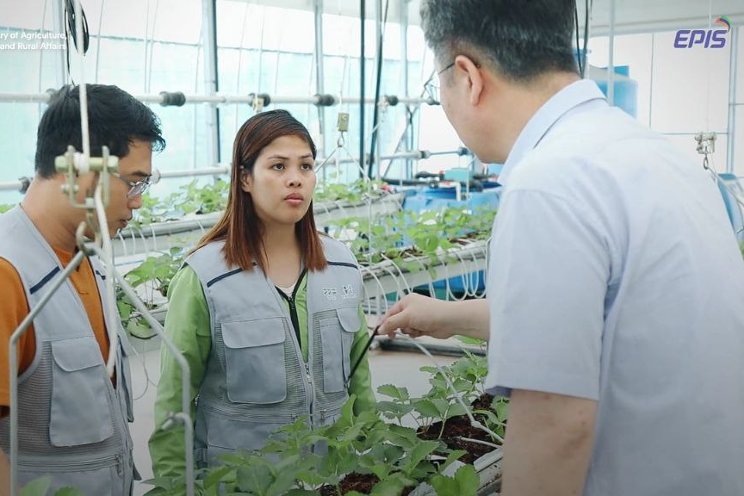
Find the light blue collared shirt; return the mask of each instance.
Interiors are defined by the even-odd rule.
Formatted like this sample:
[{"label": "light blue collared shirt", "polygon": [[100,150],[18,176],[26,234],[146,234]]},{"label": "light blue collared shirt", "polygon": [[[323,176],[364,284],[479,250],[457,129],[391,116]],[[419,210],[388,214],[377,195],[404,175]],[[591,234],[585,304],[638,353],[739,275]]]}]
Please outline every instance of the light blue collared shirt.
[{"label": "light blue collared shirt", "polygon": [[717,187],[701,165],[691,162],[668,141],[615,108],[608,107],[595,83],[583,79],[564,88],[538,110],[522,131],[510,153],[500,178],[504,188],[493,230],[487,286],[490,313],[489,372],[485,387],[500,395],[516,388],[590,399],[598,402],[593,448],[584,496],[646,495],[665,496],[744,496],[744,281],[744,266]]}]

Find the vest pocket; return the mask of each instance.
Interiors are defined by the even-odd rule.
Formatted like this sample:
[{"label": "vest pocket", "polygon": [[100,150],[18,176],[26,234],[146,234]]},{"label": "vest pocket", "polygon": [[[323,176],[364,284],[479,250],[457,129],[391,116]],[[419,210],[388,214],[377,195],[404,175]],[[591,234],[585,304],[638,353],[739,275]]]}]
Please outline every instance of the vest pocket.
[{"label": "vest pocket", "polygon": [[280,402],[286,399],[287,392],[284,347],[286,337],[284,320],[280,317],[253,321],[233,322],[223,323],[221,327],[223,341],[225,346],[226,380],[227,395],[229,400],[236,403],[271,404]]},{"label": "vest pocket", "polygon": [[108,379],[98,343],[92,338],[87,337],[52,342],[52,353],[54,360],[52,375],[52,387],[49,431],[51,444],[56,447],[75,446],[100,442],[114,435],[112,413],[109,408]]},{"label": "vest pocket", "polygon": [[320,319],[320,331],[323,355],[323,392],[328,393],[334,393],[343,391],[350,372],[351,365],[350,356],[354,338],[361,326],[358,307],[345,307],[336,309],[336,317]]}]

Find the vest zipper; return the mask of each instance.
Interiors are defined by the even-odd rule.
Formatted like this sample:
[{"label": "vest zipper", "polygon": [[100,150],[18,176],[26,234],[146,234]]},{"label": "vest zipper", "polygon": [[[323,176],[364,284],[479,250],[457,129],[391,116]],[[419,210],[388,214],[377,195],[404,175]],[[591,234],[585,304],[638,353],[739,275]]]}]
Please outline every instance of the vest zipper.
[{"label": "vest zipper", "polygon": [[304,268],[299,277],[292,293],[292,295],[288,295],[280,289],[276,288],[281,297],[282,297],[288,302],[290,311],[290,317],[297,339],[298,344],[301,346],[300,329],[296,306],[295,299],[303,278],[306,272]]},{"label": "vest zipper", "polygon": [[[310,390],[309,413],[311,425],[316,424],[313,418],[314,414],[315,390],[314,383],[310,369],[309,361],[305,360],[302,353],[300,332],[300,328],[295,299],[303,279],[306,275],[307,269],[303,268],[291,295],[287,295],[284,291],[275,286],[277,291],[281,297],[285,299],[288,303],[290,311],[290,318],[294,329],[299,350],[299,357],[304,365],[306,377]],[[308,329],[308,360],[311,355],[310,342],[310,329]]]},{"label": "vest zipper", "polygon": [[123,476],[123,462],[122,455],[113,455],[93,460],[79,460],[50,463],[47,457],[30,457],[26,459],[19,460],[19,466],[34,469],[43,469],[49,472],[75,471],[83,471],[99,469],[116,465],[116,470],[119,477]]}]

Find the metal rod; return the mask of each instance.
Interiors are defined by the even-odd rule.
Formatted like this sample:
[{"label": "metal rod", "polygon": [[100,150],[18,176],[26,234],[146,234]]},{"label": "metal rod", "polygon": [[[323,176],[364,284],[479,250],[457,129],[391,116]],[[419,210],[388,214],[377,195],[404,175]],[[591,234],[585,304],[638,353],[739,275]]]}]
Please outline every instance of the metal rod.
[{"label": "metal rod", "polygon": [[[239,95],[216,94],[212,95],[184,95],[184,104],[200,104],[204,103],[215,104],[253,104],[255,100],[255,95],[251,93]],[[0,92],[0,102],[31,103],[48,103],[54,94],[54,91],[39,93],[22,93]],[[269,95],[271,104],[311,104],[316,105],[320,102],[317,95],[303,96]],[[144,94],[133,96],[138,100],[144,103],[164,105],[168,100],[165,94]],[[438,105],[433,99],[429,98],[397,97],[399,103],[410,105]],[[362,99],[358,97],[346,97],[342,98],[345,103],[362,103]],[[336,106],[341,99],[339,95],[330,95],[335,99],[332,105]],[[374,103],[374,98],[364,98],[364,103]],[[381,103],[390,104],[384,96]]]},{"label": "metal rod", "polygon": [[[216,9],[215,0],[202,0],[203,29],[204,69],[204,76],[205,90],[210,96],[215,95],[219,90],[218,80],[217,57],[216,25],[215,12]],[[214,104],[219,102],[212,101],[207,113],[208,145],[210,160],[214,163],[220,163],[219,111]]]},{"label": "metal rod", "polygon": [[211,176],[229,174],[231,169],[229,166],[220,166],[216,167],[212,167],[204,169],[181,170],[164,172],[160,173],[160,179],[169,178],[176,178],[200,176]]},{"label": "metal rod", "polygon": [[[182,396],[181,401],[182,412],[173,416],[183,422],[185,429],[184,433],[185,439],[186,491],[187,496],[193,496],[194,492],[193,432],[193,425],[190,414],[191,408],[191,402],[190,391],[191,387],[190,370],[188,363],[171,339],[167,336],[163,327],[154,317],[137,295],[136,292],[126,280],[116,269],[112,268],[111,273],[116,279],[128,299],[145,319],[153,331],[158,335],[181,369]],[[97,246],[95,251],[100,252]]]},{"label": "metal rod", "polygon": [[[324,62],[323,39],[323,0],[314,0],[313,4],[314,10],[314,39],[315,45],[314,56],[315,60],[316,94],[324,94]],[[318,151],[320,155],[325,155],[325,134],[326,130],[325,125],[325,108],[321,106],[317,106],[319,132],[318,147]]]},{"label": "metal rod", "polygon": [[[219,166],[202,169],[182,170],[159,172],[160,179],[202,176],[215,176],[229,174],[231,169],[230,165],[219,165]],[[416,150],[405,152],[401,152],[380,157],[380,160],[393,160],[398,159],[415,160],[419,160],[427,158],[431,156],[448,155],[463,155],[462,149],[454,150],[432,152],[425,150]],[[0,191],[19,191],[24,187],[24,183],[20,181],[11,181],[9,182],[0,182]],[[339,163],[351,163],[360,161],[354,157],[345,157],[339,159]],[[315,164],[319,164],[326,160],[325,158],[318,158]],[[683,133],[686,134],[696,134],[694,133]]]},{"label": "metal rod", "polygon": [[[401,45],[401,63],[403,92],[404,98],[409,99],[409,71],[408,48],[408,29],[409,21],[408,14],[409,0],[402,0],[399,5]],[[405,144],[406,149],[413,149],[413,130],[408,117],[408,112],[406,112],[405,120],[406,121],[403,135],[401,139]],[[408,179],[413,176],[412,169],[413,165],[411,160],[406,160],[402,177]]]},{"label": "metal rod", "polygon": [[49,289],[22,321],[12,334],[9,340],[9,371],[10,393],[10,438],[9,442],[10,448],[10,496],[15,496],[18,488],[18,433],[17,429],[18,419],[18,359],[16,345],[21,336],[26,332],[33,321],[60,287],[77,268],[85,257],[85,253],[81,249],[70,262],[53,281]]},{"label": "metal rod", "polygon": [[615,83],[614,53],[615,17],[615,0],[610,0],[609,11],[609,48],[607,74],[607,101],[610,106],[614,106],[614,81]]},{"label": "metal rod", "polygon": [[[360,0],[360,53],[359,57],[360,69],[360,78],[359,123],[360,128],[359,141],[359,154],[361,167],[364,168],[365,146],[365,96],[366,74],[365,42],[366,6],[366,0]],[[363,177],[363,173],[360,170],[360,177]]]},{"label": "metal rod", "polygon": [[729,92],[728,99],[729,103],[728,110],[728,121],[727,130],[729,138],[727,141],[727,163],[726,170],[730,173],[734,172],[735,168],[735,139],[730,138],[736,136],[736,95],[737,77],[738,39],[739,31],[743,28],[735,27],[729,31],[730,54],[729,65]]}]

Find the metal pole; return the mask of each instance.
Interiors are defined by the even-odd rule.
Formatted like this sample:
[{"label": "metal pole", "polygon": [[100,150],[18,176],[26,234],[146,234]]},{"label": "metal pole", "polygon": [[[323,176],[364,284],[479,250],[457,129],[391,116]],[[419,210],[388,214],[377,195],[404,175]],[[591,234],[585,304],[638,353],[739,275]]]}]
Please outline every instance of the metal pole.
[{"label": "metal pole", "polygon": [[73,258],[60,274],[54,279],[49,289],[14,331],[9,340],[9,354],[10,412],[9,416],[10,426],[10,437],[9,441],[10,449],[10,494],[15,496],[19,485],[18,478],[18,453],[19,449],[18,442],[18,365],[17,346],[18,341],[27,330],[34,319],[42,310],[58,289],[77,268],[85,257],[85,253],[81,249]]},{"label": "metal pole", "polygon": [[[202,0],[203,11],[202,15],[203,33],[205,92],[209,95],[215,95],[218,91],[217,66],[216,18],[215,13],[216,8],[215,4],[215,0]],[[207,121],[207,125],[209,132],[208,142],[209,154],[212,163],[220,163],[220,155],[219,114],[218,110],[214,104],[211,104],[208,112]]]},{"label": "metal pole", "polygon": [[[315,31],[314,35],[315,45],[316,92],[318,94],[324,94],[324,67],[323,44],[323,0],[314,0],[314,19]],[[317,141],[319,155],[325,155],[325,108],[319,105],[317,108],[318,115],[319,137]]]},{"label": "metal pole", "polygon": [[609,13],[609,49],[607,75],[607,101],[610,106],[614,106],[614,42],[615,20],[615,0],[610,0]]},{"label": "metal pole", "polygon": [[[109,276],[116,279],[128,299],[147,322],[155,333],[160,337],[162,342],[176,361],[181,371],[181,390],[182,413],[172,416],[184,424],[184,433],[185,447],[184,451],[186,470],[186,496],[194,496],[193,430],[193,422],[190,416],[191,408],[191,399],[190,392],[191,388],[190,369],[188,363],[182,354],[165,332],[163,326],[155,319],[129,283],[113,266]],[[96,246],[95,251],[100,255],[101,251]]]},{"label": "metal pole", "polygon": [[738,52],[738,39],[739,31],[743,28],[735,26],[729,33],[730,52],[729,69],[728,121],[727,130],[727,162],[726,171],[733,174],[735,170],[735,152],[736,148],[735,144],[736,112],[736,98],[737,74],[738,66],[737,62]]},{"label": "metal pole", "polygon": [[[213,94],[211,95],[183,95],[183,104],[200,104],[204,103],[215,104],[250,104],[254,103],[254,97],[249,94],[231,95]],[[0,102],[35,103],[48,103],[54,92],[34,93],[16,93],[0,92]],[[304,96],[268,95],[272,104],[311,104],[316,105],[320,102],[316,95]],[[136,100],[146,103],[160,104],[166,106],[170,105],[168,95],[160,94],[146,94],[144,95],[133,95]],[[429,98],[396,97],[399,104],[416,105],[426,104],[431,105],[438,104]],[[344,103],[374,103],[374,98],[344,97]],[[331,104],[336,106],[342,97],[335,95],[331,95],[335,101]]]},{"label": "metal pole", "polygon": [[381,149],[380,128],[382,119],[380,109],[379,95],[381,88],[381,74],[383,62],[382,23],[383,23],[382,6],[382,0],[375,0],[375,28],[376,50],[375,97],[373,113],[373,124],[372,141],[374,144],[374,148],[371,152],[372,156],[368,171],[368,176],[372,179],[375,166],[377,168],[373,178],[379,180],[381,176],[381,162],[379,158],[381,153]]},{"label": "metal pole", "polygon": [[[159,179],[180,178],[184,177],[207,176],[212,176],[222,174],[229,174],[231,169],[231,165],[217,164],[215,166],[203,169],[175,170],[171,171],[159,172]],[[426,150],[412,150],[410,151],[394,153],[389,155],[381,156],[379,160],[393,160],[397,159],[418,160],[441,155],[464,155],[460,150],[439,151],[433,152]],[[0,191],[20,191],[28,185],[21,181],[10,181],[8,182],[0,182]],[[339,158],[339,163],[348,163],[359,162],[358,158],[355,157]],[[320,157],[316,159],[316,164],[323,163],[327,158]],[[694,134],[692,133],[683,133],[686,134]]]},{"label": "metal pole", "polygon": [[[359,121],[360,126],[359,143],[359,152],[360,162],[364,169],[365,161],[365,103],[365,79],[366,75],[365,50],[365,32],[366,10],[366,0],[360,0],[360,37],[361,41],[360,48],[360,55],[359,59],[360,63],[360,102],[359,110],[360,114]],[[363,176],[360,170],[360,177]]]},{"label": "metal pole", "polygon": [[[55,1],[53,9],[53,24],[56,33],[64,33],[65,31],[64,5],[62,1]],[[61,87],[66,81],[66,69],[65,50],[54,50],[57,52],[56,61],[57,69],[55,70],[56,76],[57,88]]]},{"label": "metal pole", "polygon": [[[408,14],[409,0],[400,0],[400,19],[401,41],[401,48],[402,52],[401,59],[401,64],[403,88],[403,94],[405,98],[409,98],[409,71],[408,48],[408,38],[407,33],[409,21]],[[413,131],[409,122],[408,115],[410,111],[406,105],[404,132],[401,141],[405,142],[405,149],[413,149]],[[413,162],[407,159],[405,162],[405,168],[403,176],[406,180],[412,177],[412,168]]]}]

